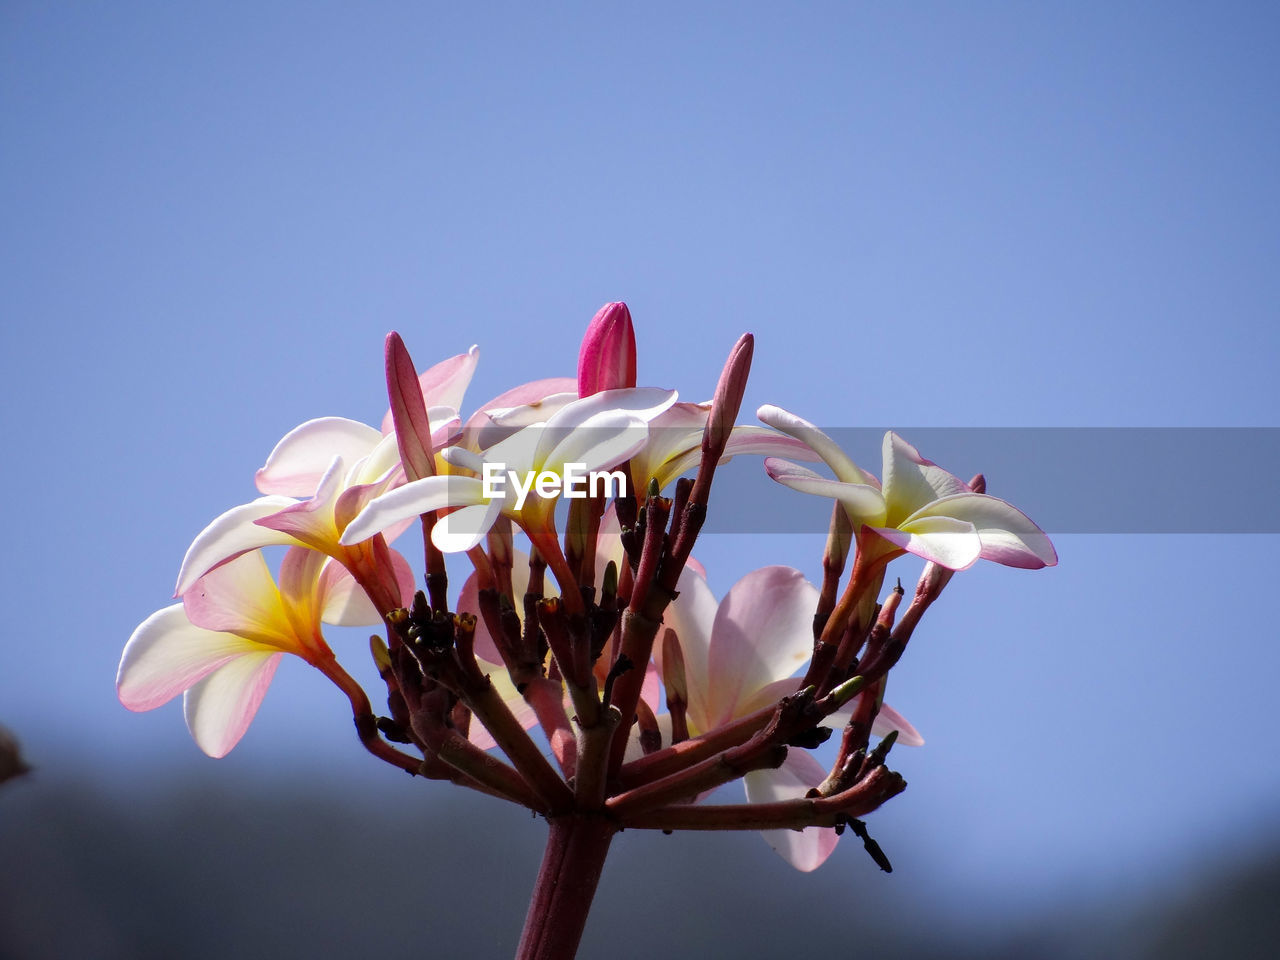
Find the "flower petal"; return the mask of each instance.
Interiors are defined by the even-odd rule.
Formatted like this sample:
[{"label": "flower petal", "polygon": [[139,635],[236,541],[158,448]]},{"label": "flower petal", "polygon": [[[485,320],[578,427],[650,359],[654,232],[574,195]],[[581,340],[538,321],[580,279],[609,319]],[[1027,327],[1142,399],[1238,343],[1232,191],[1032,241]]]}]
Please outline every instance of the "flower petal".
[{"label": "flower petal", "polygon": [[766,424],[805,443],[830,467],[838,479],[847,483],[876,485],[875,478],[858,467],[829,436],[808,421],[774,405],[763,405],[757,411],[757,417]]},{"label": "flower petal", "polygon": [[766,473],[774,480],[797,491],[838,500],[843,506],[856,526],[864,524],[878,525],[884,522],[885,512],[885,502],[879,489],[871,485],[826,479],[809,469],[785,460],[769,457],[764,462]]},{"label": "flower petal", "polygon": [[732,586],[719,605],[712,630],[708,660],[710,687],[707,697],[712,723],[720,724],[741,715],[742,702],[770,684],[790,677],[809,660],[813,650],[812,619],[817,606],[818,591],[799,570],[784,566],[769,566],[747,574]]},{"label": "flower petal", "polygon": [[908,720],[886,703],[882,703],[872,724],[872,732],[875,736],[883,737],[894,731],[898,732],[897,744],[915,747],[924,745],[925,740]]},{"label": "flower petal", "polygon": [[285,508],[295,505],[297,501],[287,497],[271,495],[234,507],[220,515],[198,534],[184,556],[173,596],[181,596],[200,577],[219,564],[248,551],[271,545],[289,545],[296,542],[293,537],[283,532],[257,525],[256,520],[275,514]]},{"label": "flower petal", "polygon": [[125,647],[117,673],[117,692],[122,705],[133,711],[151,710],[165,703],[232,659],[247,653],[264,650],[260,645],[234,635],[206,630],[191,624],[180,603],[171,605],[151,615],[135,630]]},{"label": "flower petal", "polygon": [[371,426],[349,419],[337,417],[325,417],[307,421],[292,430],[281,439],[269,455],[264,466],[257,471],[255,479],[259,492],[303,498],[311,496],[335,455],[342,456],[346,463],[355,463],[370,453],[382,438],[381,434]]},{"label": "flower petal", "polygon": [[[716,724],[707,709],[707,698],[710,681],[708,663],[712,632],[718,608],[718,603],[705,578],[687,565],[678,581],[678,597],[665,610],[663,620],[664,626],[676,631],[684,661],[689,697],[687,714],[691,730],[698,734],[709,732]],[[661,643],[655,643],[655,657],[661,670]]]},{"label": "flower petal", "polygon": [[296,541],[326,553],[336,552],[337,532],[333,513],[339,496],[343,491],[344,461],[340,456],[335,456],[310,499],[291,502],[286,507],[254,521],[257,526],[291,537],[287,542],[292,544]]},{"label": "flower petal", "polygon": [[[441,361],[419,375],[419,384],[426,407],[445,406],[457,410],[461,409],[463,398],[472,379],[479,359],[479,347],[473,345],[467,353]],[[381,434],[386,435],[393,431],[393,419],[390,409],[383,417]],[[436,418],[432,414],[431,425],[436,427]]]},{"label": "flower petal", "polygon": [[222,758],[240,741],[251,722],[272,679],[282,654],[277,652],[259,651],[245,654],[232,660],[190,688],[184,699],[184,712],[189,729],[198,746],[211,757]]},{"label": "flower petal", "polygon": [[[508,390],[484,405],[468,419],[463,429],[460,444],[470,449],[480,450],[488,448],[522,427],[535,422],[544,422],[559,408],[577,398],[576,379],[557,377],[533,381]],[[521,415],[515,419],[524,421],[510,424],[498,424],[493,417],[513,415],[518,408],[538,405],[549,401],[550,407],[539,414]]]},{"label": "flower petal", "polygon": [[[293,649],[297,644],[275,583],[261,551],[257,550],[240,556],[216,568],[198,580],[182,597],[187,617],[194,625],[208,630],[232,633],[278,649]],[[295,546],[285,558],[305,559],[309,555],[318,558],[312,565],[312,577],[318,570],[324,555]]]},{"label": "flower petal", "polygon": [[869,527],[876,533],[902,549],[952,570],[963,570],[972,565],[980,556],[982,545],[975,527],[969,523],[942,516],[919,516],[895,529],[886,527]]},{"label": "flower petal", "polygon": [[[560,409],[546,423],[538,439],[538,444],[533,456],[533,464],[579,462],[579,459],[567,459],[558,452],[551,456],[560,446],[571,439],[577,431],[592,422],[598,427],[624,420],[639,420],[646,424],[674,404],[678,396],[676,392],[651,388],[634,388],[604,391],[575,401]],[[575,447],[594,446],[591,442],[576,438],[572,441]],[[613,414],[612,418],[595,420],[606,413]]]},{"label": "flower petal", "polygon": [[[808,752],[792,747],[781,767],[751,772],[742,777],[748,803],[769,803],[800,798],[810,789],[821,783],[826,778],[826,772]],[[833,828],[808,827],[800,831],[785,829],[762,831],[761,835],[780,856],[798,870],[808,872],[817,868],[830,856],[839,839]]]},{"label": "flower petal", "polygon": [[581,464],[582,471],[604,470],[618,465],[644,446],[648,438],[648,428],[644,421],[628,414],[610,411],[593,417],[562,438],[542,463],[543,468],[562,474],[565,464]]},{"label": "flower petal", "polygon": [[502,512],[505,501],[499,497],[486,503],[467,506],[439,518],[432,529],[432,540],[436,547],[445,553],[465,552],[483,542],[487,534]]},{"label": "flower petal", "polygon": [[422,514],[452,506],[465,506],[485,502],[480,480],[456,475],[437,475],[408,483],[372,499],[347,526],[340,539],[341,545],[351,545],[369,539],[382,530]]},{"label": "flower petal", "polygon": [[937,500],[917,512],[911,519],[924,516],[949,516],[972,524],[976,528],[982,544],[981,557],[1011,567],[1034,569],[1056,565],[1057,554],[1048,536],[1025,514],[1005,501],[985,494],[963,493]]},{"label": "flower petal", "polygon": [[[523,729],[529,730],[538,724],[538,718],[536,713],[514,686],[505,667],[478,658],[479,668],[489,679],[493,687]],[[481,749],[488,750],[498,745],[487,729],[473,717],[468,732],[468,739]]]},{"label": "flower petal", "polygon": [[[321,608],[321,620],[325,623],[341,626],[368,626],[382,623],[382,618],[368,596],[345,567],[335,561],[330,560],[321,573],[317,593],[317,601]],[[407,561],[399,552],[389,549],[402,600],[412,597],[416,584],[415,575]]]},{"label": "flower petal", "polygon": [[447,447],[440,452],[440,456],[451,465],[472,471],[478,475],[482,475],[483,471],[484,458],[474,452],[461,447]]},{"label": "flower petal", "polygon": [[891,430],[885,434],[882,448],[883,464],[883,490],[887,507],[887,525],[898,526],[909,516],[936,499],[970,491],[967,484],[931,461],[924,459],[914,447]]}]

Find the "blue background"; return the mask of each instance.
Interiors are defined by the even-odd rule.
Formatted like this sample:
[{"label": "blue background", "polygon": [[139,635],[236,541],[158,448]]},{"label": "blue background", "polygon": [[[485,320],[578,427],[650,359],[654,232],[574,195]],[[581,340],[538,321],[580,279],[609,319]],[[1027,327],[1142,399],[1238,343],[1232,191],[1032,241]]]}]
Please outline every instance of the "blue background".
[{"label": "blue background", "polygon": [[[35,785],[10,784],[0,801],[71,776],[92,796],[145,796],[151,784],[213,775],[229,792],[280,776],[341,794],[394,777],[359,751],[340,697],[298,662],[284,665],[245,741],[223,762],[204,759],[187,736],[177,704],[139,716],[120,708],[111,683],[123,641],[169,594],[183,550],[211,517],[253,496],[252,473],[284,432],[311,416],[382,417],[381,337],[399,329],[420,365],[482,345],[470,405],[528,378],[573,374],[580,332],[601,302],[626,299],[637,322],[641,381],[709,397],[726,350],[745,329],[758,339],[747,409],[771,401],[831,427],[1276,427],[1280,294],[1280,20],[1271,4],[493,4],[78,4],[7,2],[0,11],[0,234],[5,532],[0,714],[39,769]],[[871,820],[899,871],[882,881],[850,842],[816,876],[832,889],[891,882],[904,900],[958,925],[1182,887],[1206,869],[1274,847],[1278,792],[1274,535],[1056,535],[1062,565],[1036,574],[983,565],[959,576],[916,637],[888,695],[929,742],[894,755],[911,788]],[[1201,529],[1274,461],[1167,462],[1151,473],[1087,460],[1042,478],[1047,489],[1096,484],[1101,502],[1142,489],[1178,498]],[[785,561],[818,576],[822,537],[716,535],[697,551],[720,592],[754,566]],[[536,869],[536,841],[508,880],[522,891]],[[793,882],[765,851],[760,884]],[[444,786],[416,784],[415,803],[443,803]],[[368,679],[359,636],[350,656]],[[852,453],[878,470],[877,448]]]}]

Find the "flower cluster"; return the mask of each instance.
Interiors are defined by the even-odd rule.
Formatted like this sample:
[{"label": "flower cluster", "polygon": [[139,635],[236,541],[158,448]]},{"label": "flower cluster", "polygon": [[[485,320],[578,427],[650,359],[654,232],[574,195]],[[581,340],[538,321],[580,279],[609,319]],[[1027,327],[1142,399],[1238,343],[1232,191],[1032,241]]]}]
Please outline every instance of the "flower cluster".
[{"label": "flower cluster", "polygon": [[[373,755],[414,774],[452,782],[530,807],[553,825],[545,872],[602,863],[610,837],[621,828],[761,830],[773,848],[799,870],[817,868],[850,825],[882,867],[888,864],[859,819],[906,787],[885,763],[891,745],[923,743],[915,728],[883,701],[887,680],[924,613],[956,572],[982,559],[1025,569],[1053,565],[1057,558],[1047,537],[1020,510],[986,493],[982,476],[964,482],[926,459],[893,432],[885,436],[881,479],[859,468],[821,429],[776,406],[759,408],[761,426],[736,424],[754,349],[750,334],[734,345],[710,402],[686,403],[672,390],[638,386],[634,329],[626,305],[613,302],[597,312],[580,347],[577,377],[535,380],[515,387],[463,417],[464,397],[480,355],[476,347],[418,373],[398,334],[386,338],[384,371],[391,406],[379,427],[330,416],[290,430],[255,474],[260,497],[224,512],[196,536],[181,565],[173,604],[146,618],[126,644],[117,678],[118,697],[131,710],[151,710],[182,692],[190,732],[206,754],[223,757],[243,737],[285,652],[319,669],[349,701],[360,738]],[[692,552],[709,506],[716,468],[733,456],[759,455],[769,476],[788,488],[835,501],[818,587],[793,568],[772,566],[746,574],[718,602]],[[548,874],[540,879],[520,956],[571,956],[586,908]],[[372,647],[388,706],[381,716],[324,636],[324,625],[379,625]],[[884,592],[887,566],[907,552],[928,561],[910,602],[899,584]],[[391,544],[414,524],[422,527],[422,591],[411,565]],[[709,793],[737,779],[745,786],[746,803],[706,804]],[[447,556],[467,564],[465,584],[451,601]],[[820,763],[812,751],[838,730],[834,762]],[[274,577],[263,551],[285,547]],[[794,461],[826,465],[832,478]]]}]

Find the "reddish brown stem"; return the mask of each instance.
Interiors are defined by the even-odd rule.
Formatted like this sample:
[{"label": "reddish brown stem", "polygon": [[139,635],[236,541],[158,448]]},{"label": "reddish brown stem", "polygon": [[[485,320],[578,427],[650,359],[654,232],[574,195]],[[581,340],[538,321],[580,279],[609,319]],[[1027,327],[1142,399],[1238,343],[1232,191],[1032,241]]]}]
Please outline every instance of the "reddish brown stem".
[{"label": "reddish brown stem", "polygon": [[629,828],[675,830],[738,830],[801,829],[811,826],[836,826],[871,812],[906,788],[906,782],[900,775],[879,766],[852,789],[827,798],[803,798],[764,804],[707,805],[681,804],[638,813],[626,819],[623,826]]},{"label": "reddish brown stem", "polygon": [[575,956],[617,824],[603,816],[575,814],[550,819],[550,832],[515,960],[571,960]]}]

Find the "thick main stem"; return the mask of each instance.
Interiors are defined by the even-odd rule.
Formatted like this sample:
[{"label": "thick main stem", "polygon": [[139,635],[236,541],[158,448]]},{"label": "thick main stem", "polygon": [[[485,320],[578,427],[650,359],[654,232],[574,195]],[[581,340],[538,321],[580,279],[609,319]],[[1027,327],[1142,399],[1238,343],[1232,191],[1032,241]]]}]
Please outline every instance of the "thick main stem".
[{"label": "thick main stem", "polygon": [[569,815],[549,818],[550,832],[515,960],[572,960],[576,953],[611,842],[617,827],[614,822],[600,815],[576,813]]}]

